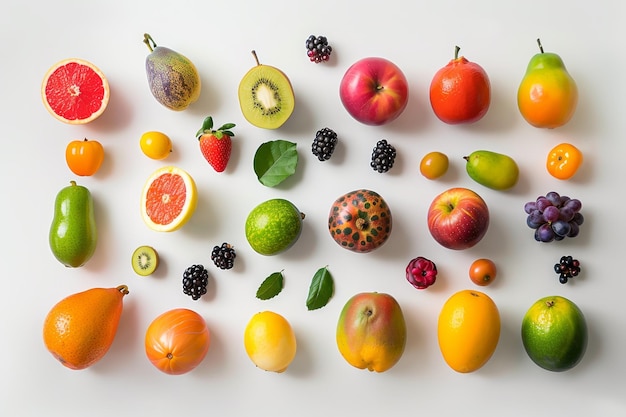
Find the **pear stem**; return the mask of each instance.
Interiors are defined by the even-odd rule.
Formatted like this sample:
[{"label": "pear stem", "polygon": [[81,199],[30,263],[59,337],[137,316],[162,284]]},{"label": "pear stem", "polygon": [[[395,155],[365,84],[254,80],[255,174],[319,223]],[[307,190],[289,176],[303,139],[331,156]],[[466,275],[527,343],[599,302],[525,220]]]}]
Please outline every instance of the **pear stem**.
[{"label": "pear stem", "polygon": [[460,50],[460,47],[459,46],[455,46],[455,48],[454,59],[458,59],[458,55]]},{"label": "pear stem", "polygon": [[541,53],[544,53],[544,50],[541,43],[540,38],[538,38],[537,41],[537,43],[539,47]]},{"label": "pear stem", "polygon": [[149,34],[145,33],[143,42],[146,44],[151,52],[153,51],[153,48],[157,47],[157,45]]},{"label": "pear stem", "polygon": [[251,51],[255,60],[257,65],[261,65],[259,61],[258,57],[255,50],[253,50]]}]

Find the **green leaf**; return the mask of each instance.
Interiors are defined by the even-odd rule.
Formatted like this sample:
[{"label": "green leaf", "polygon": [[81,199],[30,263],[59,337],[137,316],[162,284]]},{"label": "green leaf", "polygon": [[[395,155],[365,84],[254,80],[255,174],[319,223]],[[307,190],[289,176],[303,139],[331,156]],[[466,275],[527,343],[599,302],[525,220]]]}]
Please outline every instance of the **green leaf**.
[{"label": "green leaf", "polygon": [[273,273],[264,280],[261,284],[257,290],[256,295],[257,298],[263,300],[267,300],[272,298],[279,294],[282,291],[283,287],[284,278],[283,277],[282,271]]},{"label": "green leaf", "polygon": [[259,181],[264,185],[269,187],[273,187],[279,184],[287,178],[295,173],[298,162],[298,155],[295,143],[283,140],[275,140],[261,144],[257,150],[254,157],[254,170]]},{"label": "green leaf", "polygon": [[309,311],[321,308],[325,306],[333,295],[334,289],[334,282],[332,276],[326,266],[317,270],[310,285],[309,292],[306,303],[307,307]]}]

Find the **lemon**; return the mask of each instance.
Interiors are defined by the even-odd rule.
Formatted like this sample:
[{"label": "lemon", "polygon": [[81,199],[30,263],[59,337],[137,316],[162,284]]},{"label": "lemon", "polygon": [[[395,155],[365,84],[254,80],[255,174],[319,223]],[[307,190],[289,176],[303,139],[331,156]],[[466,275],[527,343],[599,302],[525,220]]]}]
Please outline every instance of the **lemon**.
[{"label": "lemon", "polygon": [[247,325],[244,332],[244,346],[247,354],[253,363],[259,368],[268,371],[280,373],[284,372],[293,360],[296,354],[297,347],[295,334],[289,322],[280,314],[270,311],[265,311],[254,314]]}]

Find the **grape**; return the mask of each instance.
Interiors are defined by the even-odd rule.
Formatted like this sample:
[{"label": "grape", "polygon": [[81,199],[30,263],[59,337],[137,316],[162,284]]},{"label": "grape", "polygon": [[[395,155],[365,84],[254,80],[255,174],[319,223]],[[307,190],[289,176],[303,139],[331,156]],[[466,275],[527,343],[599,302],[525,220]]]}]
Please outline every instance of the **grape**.
[{"label": "grape", "polygon": [[571,209],[575,213],[580,211],[582,207],[580,200],[576,199],[570,199],[562,206],[565,208]]},{"label": "grape", "polygon": [[530,228],[535,229],[545,223],[543,216],[543,215],[539,210],[535,210],[527,216],[527,224]]},{"label": "grape", "polygon": [[563,194],[560,198],[560,205],[561,207],[566,205],[570,199],[570,197],[568,196],[563,196]]},{"label": "grape", "polygon": [[550,223],[554,222],[558,220],[560,215],[560,209],[553,205],[545,208],[543,212],[543,217],[545,221]]},{"label": "grape", "polygon": [[578,236],[579,232],[579,226],[576,222],[572,221],[569,222],[570,230],[567,236],[568,237],[573,237],[571,238]]},{"label": "grape", "polygon": [[527,202],[524,206],[524,210],[527,214],[531,214],[537,207],[536,202]]},{"label": "grape", "polygon": [[551,191],[552,192],[548,192],[545,196],[545,198],[549,200],[552,204],[553,205],[558,207],[561,203],[561,197],[557,192]]},{"label": "grape", "polygon": [[551,227],[555,234],[558,236],[564,237],[568,235],[570,231],[570,226],[568,222],[561,220],[557,220],[551,224]]},{"label": "grape", "polygon": [[545,197],[539,197],[536,201],[536,208],[541,211],[543,212],[545,209],[546,208],[552,205],[552,203]]},{"label": "grape", "polygon": [[554,240],[555,238],[555,234],[550,224],[545,223],[535,230],[535,239],[541,242],[550,242]]},{"label": "grape", "polygon": [[558,219],[563,220],[568,222],[572,220],[575,214],[575,211],[568,207],[563,207],[559,209],[559,215]]},{"label": "grape", "polygon": [[576,212],[572,220],[574,222],[579,226],[583,224],[584,220],[582,213],[578,212]]}]

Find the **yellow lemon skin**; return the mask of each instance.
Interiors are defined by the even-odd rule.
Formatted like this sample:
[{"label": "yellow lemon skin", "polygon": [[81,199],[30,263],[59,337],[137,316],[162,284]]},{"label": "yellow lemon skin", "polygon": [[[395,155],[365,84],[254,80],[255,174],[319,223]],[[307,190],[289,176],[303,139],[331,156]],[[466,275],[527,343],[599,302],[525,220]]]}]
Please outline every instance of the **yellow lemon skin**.
[{"label": "yellow lemon skin", "polygon": [[270,311],[265,311],[254,314],[247,325],[244,332],[244,344],[245,350],[250,359],[257,367],[266,371],[281,373],[285,371],[291,363],[295,357],[297,349],[296,336],[289,322],[280,314]]},{"label": "yellow lemon skin", "polygon": [[499,340],[501,325],[499,311],[493,300],[483,292],[472,290],[461,290],[450,297],[444,304],[438,318],[438,342],[443,358],[450,368],[460,373],[468,373],[476,371],[486,364],[495,351]]},{"label": "yellow lemon skin", "polygon": [[404,316],[400,306],[396,300],[389,294],[373,292],[363,292],[355,295],[348,300],[341,311],[336,330],[336,342],[340,353],[349,364],[359,369],[365,369],[376,372],[385,372],[394,366],[402,356],[405,348],[407,331]]}]

